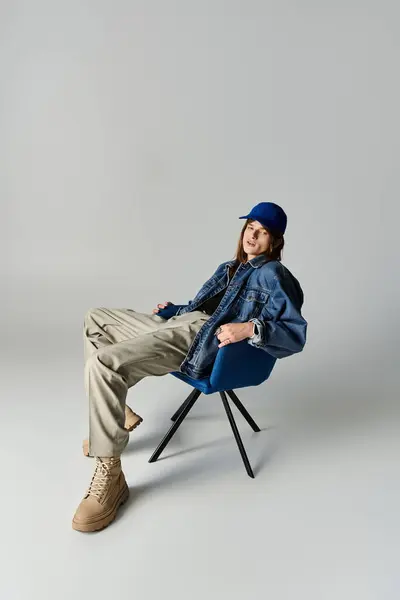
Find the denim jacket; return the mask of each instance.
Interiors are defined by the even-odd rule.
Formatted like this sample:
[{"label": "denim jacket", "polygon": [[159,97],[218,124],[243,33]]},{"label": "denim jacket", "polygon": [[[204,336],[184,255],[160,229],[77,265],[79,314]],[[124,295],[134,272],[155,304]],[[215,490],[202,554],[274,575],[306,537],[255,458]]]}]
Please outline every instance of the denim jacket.
[{"label": "denim jacket", "polygon": [[[267,259],[264,255],[259,255],[247,262],[239,264],[218,307],[197,333],[179,370],[197,380],[209,376],[218,350],[219,341],[214,333],[221,324],[252,321],[257,323],[259,334],[247,339],[248,343],[265,351],[277,358],[283,358],[302,351],[306,340],[307,321],[302,317],[301,310],[304,299],[303,292],[298,281],[280,261]],[[204,301],[213,296],[227,286],[229,279],[228,268],[236,263],[234,259],[220,264],[215,272],[203,285],[194,298],[186,305],[171,305],[159,311],[160,316],[166,318],[176,315],[180,315],[197,310]]]}]

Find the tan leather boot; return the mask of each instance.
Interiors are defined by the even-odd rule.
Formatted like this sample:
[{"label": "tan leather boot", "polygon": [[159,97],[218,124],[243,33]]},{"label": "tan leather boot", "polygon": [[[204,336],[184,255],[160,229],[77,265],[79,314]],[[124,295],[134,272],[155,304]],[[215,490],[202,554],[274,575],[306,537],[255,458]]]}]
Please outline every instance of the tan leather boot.
[{"label": "tan leather boot", "polygon": [[91,532],[103,529],[107,526],[115,519],[118,508],[129,498],[129,490],[123,473],[121,467],[121,462],[119,457],[107,458],[96,457],[96,468],[89,487],[73,518],[72,525],[73,529],[83,532]]},{"label": "tan leather boot", "polygon": [[[142,417],[132,411],[132,410],[127,404],[125,407],[125,424],[124,426],[129,432],[136,428],[143,421]],[[82,444],[83,452],[84,456],[89,456],[89,444],[88,439],[85,439]]]}]

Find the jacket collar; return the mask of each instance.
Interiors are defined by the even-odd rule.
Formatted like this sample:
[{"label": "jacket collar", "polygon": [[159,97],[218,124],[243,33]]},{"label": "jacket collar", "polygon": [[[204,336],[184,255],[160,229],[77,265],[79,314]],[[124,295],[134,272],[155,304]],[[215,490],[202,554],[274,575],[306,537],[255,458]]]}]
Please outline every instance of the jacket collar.
[{"label": "jacket collar", "polygon": [[[247,262],[254,268],[258,268],[267,262],[268,262],[272,259],[267,258],[264,254],[262,254],[255,257],[249,261]],[[227,262],[226,265],[228,267],[232,266],[236,264],[236,259]]]},{"label": "jacket collar", "polygon": [[255,268],[257,268],[270,261],[271,259],[266,257],[264,254],[262,254],[260,255],[255,257],[249,261],[248,261],[251,266]]}]

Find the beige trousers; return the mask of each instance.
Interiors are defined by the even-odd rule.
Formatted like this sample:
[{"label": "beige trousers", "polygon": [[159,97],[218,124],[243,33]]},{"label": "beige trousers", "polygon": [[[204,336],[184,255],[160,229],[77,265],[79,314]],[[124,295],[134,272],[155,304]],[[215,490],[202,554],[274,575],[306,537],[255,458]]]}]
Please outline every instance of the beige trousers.
[{"label": "beige trousers", "polygon": [[125,417],[125,403],[128,389],[148,375],[160,376],[179,369],[198,331],[210,317],[201,311],[194,311],[165,320],[156,314],[143,314],[127,308],[90,308],[84,318],[83,336],[84,340],[84,384],[89,403],[89,455],[104,457],[119,456],[127,445],[130,434],[124,429]]}]

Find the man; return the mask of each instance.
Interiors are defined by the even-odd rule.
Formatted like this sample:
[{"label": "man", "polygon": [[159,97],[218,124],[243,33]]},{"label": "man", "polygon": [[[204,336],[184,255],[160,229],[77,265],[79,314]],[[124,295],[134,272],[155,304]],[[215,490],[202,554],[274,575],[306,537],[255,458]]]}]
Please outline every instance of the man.
[{"label": "man", "polygon": [[221,264],[209,280],[205,282],[194,299],[186,305],[159,304],[152,314],[139,313],[131,309],[94,308],[88,311],[84,319],[85,387],[89,402],[89,439],[84,444],[85,454],[96,458],[95,471],[89,487],[74,516],[72,524],[75,530],[86,532],[102,529],[114,520],[119,506],[127,500],[129,491],[121,465],[121,455],[129,440],[129,432],[143,420],[126,405],[127,390],[148,375],[159,376],[175,371],[180,371],[196,379],[209,376],[219,348],[244,340],[280,359],[303,350],[306,339],[307,323],[301,314],[303,295],[299,282],[281,262],[287,218],[283,209],[274,203],[264,202],[255,206],[248,215],[239,218],[246,219],[239,238],[235,259]]}]

